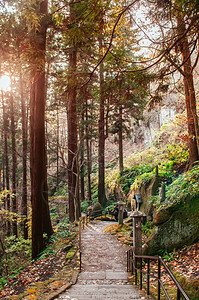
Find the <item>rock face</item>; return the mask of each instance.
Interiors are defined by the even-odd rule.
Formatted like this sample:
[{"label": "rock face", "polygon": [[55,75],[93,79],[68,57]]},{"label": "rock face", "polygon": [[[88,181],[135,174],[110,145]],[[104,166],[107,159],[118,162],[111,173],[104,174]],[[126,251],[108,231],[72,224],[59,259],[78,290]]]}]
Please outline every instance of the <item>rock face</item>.
[{"label": "rock face", "polygon": [[177,249],[185,245],[189,245],[199,241],[199,196],[191,199],[187,199],[184,203],[176,204],[158,212],[153,223],[157,226],[149,237],[144,248],[144,254],[151,255],[157,254],[158,250],[163,249],[163,250],[172,251],[173,249]]},{"label": "rock face", "polygon": [[151,202],[150,201],[152,196],[156,195],[159,189],[160,185],[160,179],[158,175],[157,175],[152,179],[149,181],[151,182],[146,185],[143,185],[140,190],[142,196],[143,202],[141,209],[147,215],[147,219],[151,221],[152,221],[153,217],[153,206]]},{"label": "rock face", "polygon": [[163,105],[165,106],[160,105],[156,105],[152,110],[145,110],[143,116],[144,114],[144,119],[139,121],[137,124],[133,118],[131,121],[132,135],[132,139],[134,146],[139,148],[139,145],[142,145],[143,148],[149,147],[153,142],[155,138],[157,133],[165,123],[172,121],[179,110],[176,109],[176,106],[171,106]]},{"label": "rock face", "polygon": [[131,210],[136,210],[136,204],[135,195],[136,193],[140,193],[141,194],[143,203],[140,206],[140,210],[144,212],[146,215],[148,220],[152,221],[153,217],[153,206],[150,200],[152,196],[156,195],[159,189],[161,182],[159,177],[157,173],[151,180],[140,188],[140,190],[135,190],[137,191],[131,190],[131,191],[129,195],[128,200],[131,204]]}]

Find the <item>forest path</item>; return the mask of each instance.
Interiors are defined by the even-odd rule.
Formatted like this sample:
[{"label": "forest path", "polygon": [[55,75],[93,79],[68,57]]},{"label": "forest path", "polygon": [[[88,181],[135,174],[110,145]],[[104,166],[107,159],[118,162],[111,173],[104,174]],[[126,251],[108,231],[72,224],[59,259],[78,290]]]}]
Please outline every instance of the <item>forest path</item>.
[{"label": "forest path", "polygon": [[88,224],[88,225],[82,233],[82,253],[83,269],[79,276],[77,283],[71,287],[68,291],[60,295],[58,299],[85,300],[93,299],[94,300],[109,300],[107,299],[118,300],[116,299],[125,300],[135,299],[133,300],[145,299],[145,297],[140,295],[138,291],[133,286],[128,283],[128,274],[126,271],[126,260],[125,262],[127,246],[122,244],[113,236],[103,231],[107,226],[115,222],[93,222]]}]

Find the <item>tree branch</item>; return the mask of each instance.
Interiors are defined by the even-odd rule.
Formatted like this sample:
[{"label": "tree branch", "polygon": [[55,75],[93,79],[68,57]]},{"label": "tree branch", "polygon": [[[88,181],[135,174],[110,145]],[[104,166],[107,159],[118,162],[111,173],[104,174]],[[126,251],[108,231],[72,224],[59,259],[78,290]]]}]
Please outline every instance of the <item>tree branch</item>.
[{"label": "tree branch", "polygon": [[114,36],[115,31],[118,24],[123,14],[129,9],[137,2],[140,0],[135,0],[134,2],[130,4],[125,8],[122,11],[118,16],[113,28],[111,36],[108,47],[105,53],[101,59],[99,61],[90,74],[90,76],[86,83],[84,83],[82,87],[83,87],[89,83],[94,73],[99,66],[103,61],[107,55],[112,45],[112,43]]}]

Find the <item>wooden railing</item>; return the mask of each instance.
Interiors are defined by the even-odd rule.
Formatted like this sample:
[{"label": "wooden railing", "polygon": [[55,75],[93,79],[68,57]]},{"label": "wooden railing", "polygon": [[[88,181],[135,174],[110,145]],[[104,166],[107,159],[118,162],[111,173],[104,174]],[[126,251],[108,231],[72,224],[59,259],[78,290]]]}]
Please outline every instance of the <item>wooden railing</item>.
[{"label": "wooden railing", "polygon": [[[185,300],[190,300],[190,299],[185,292],[171,271],[165,263],[160,256],[151,256],[135,255],[133,249],[131,249],[127,251],[127,271],[134,275],[135,281],[135,285],[139,284],[138,283],[138,271],[139,273],[139,281],[140,291],[143,287],[143,274],[145,274],[147,278],[147,295],[151,294],[150,293],[150,278],[153,278],[152,277],[156,279],[158,284],[157,290],[158,298],[156,299],[160,300],[161,292],[161,287],[167,299],[171,299],[168,294],[165,287],[163,282],[161,279],[161,267],[163,266],[164,269],[166,273],[167,273],[174,283],[177,289],[176,294],[176,299],[179,300],[181,299],[181,296],[183,296]],[[157,275],[150,273],[150,263],[151,261],[155,261],[159,264],[158,265]],[[147,271],[143,270],[143,261],[147,263]]]}]

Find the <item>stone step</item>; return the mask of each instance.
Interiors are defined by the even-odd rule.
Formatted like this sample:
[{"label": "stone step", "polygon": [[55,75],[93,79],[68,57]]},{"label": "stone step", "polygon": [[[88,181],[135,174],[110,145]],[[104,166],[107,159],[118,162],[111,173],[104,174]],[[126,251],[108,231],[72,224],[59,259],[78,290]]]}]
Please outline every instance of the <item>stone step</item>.
[{"label": "stone step", "polygon": [[[59,299],[83,300],[90,299],[100,300],[107,299],[117,300],[118,299],[122,300],[131,299],[141,299],[143,298],[139,297],[136,291],[132,290],[132,287],[127,285],[104,285],[106,284],[98,285],[88,285],[90,284],[82,285],[76,284],[71,290],[69,289],[67,293],[59,297]],[[143,299],[145,299],[144,296]]]},{"label": "stone step", "polygon": [[126,250],[122,244],[118,242],[116,238],[108,234],[103,232],[103,230],[106,226],[112,224],[109,222],[94,222],[88,225],[82,232],[82,263],[83,267],[78,279],[77,283],[64,293],[60,295],[58,299],[73,300],[131,300],[129,299],[136,300],[145,299],[133,286],[129,284],[128,279],[129,274],[126,271]]}]

